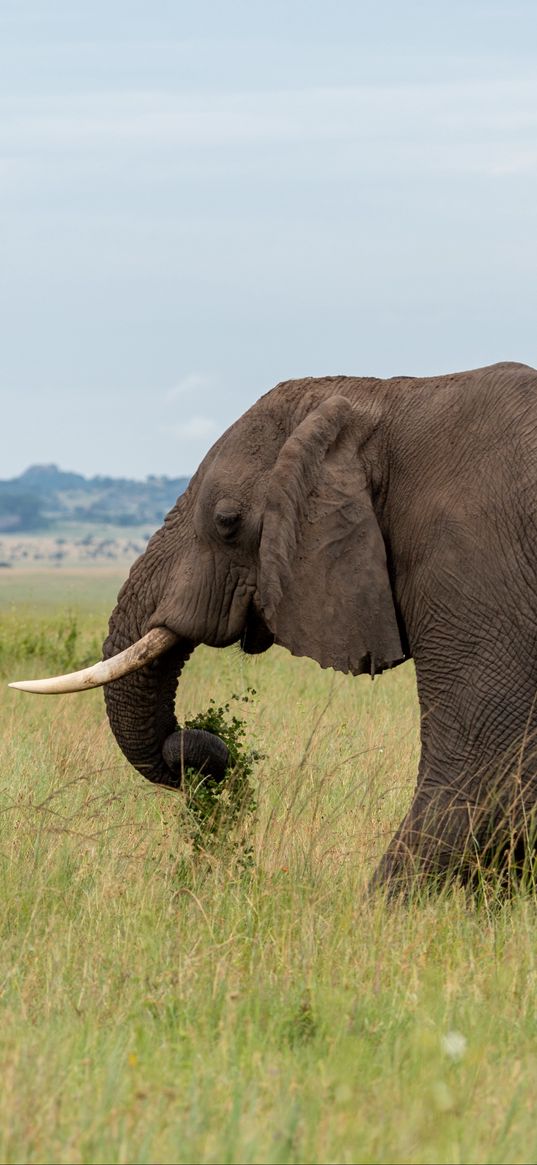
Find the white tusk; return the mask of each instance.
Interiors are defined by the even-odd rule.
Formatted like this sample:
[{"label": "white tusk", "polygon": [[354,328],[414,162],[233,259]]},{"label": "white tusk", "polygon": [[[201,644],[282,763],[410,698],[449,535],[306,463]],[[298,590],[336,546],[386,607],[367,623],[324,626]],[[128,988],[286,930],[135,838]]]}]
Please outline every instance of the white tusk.
[{"label": "white tusk", "polygon": [[157,627],[150,631],[138,641],[117,655],[86,668],[69,674],[45,679],[23,681],[10,683],[9,687],[33,693],[52,694],[81,691],[105,685],[146,665],[169,649],[179,640],[175,633],[164,627]]}]

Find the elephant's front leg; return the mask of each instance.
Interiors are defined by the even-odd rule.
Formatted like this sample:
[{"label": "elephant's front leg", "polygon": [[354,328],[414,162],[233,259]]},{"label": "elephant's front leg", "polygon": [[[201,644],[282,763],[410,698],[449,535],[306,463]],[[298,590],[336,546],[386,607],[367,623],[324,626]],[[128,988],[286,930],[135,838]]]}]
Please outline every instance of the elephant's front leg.
[{"label": "elephant's front leg", "polygon": [[417,885],[437,879],[444,881],[448,877],[477,867],[479,863],[480,837],[482,832],[482,815],[475,806],[447,788],[438,789],[421,787],[417,790],[413,803],[385,853],[372,879],[371,889],[386,888],[389,894],[405,893]]}]

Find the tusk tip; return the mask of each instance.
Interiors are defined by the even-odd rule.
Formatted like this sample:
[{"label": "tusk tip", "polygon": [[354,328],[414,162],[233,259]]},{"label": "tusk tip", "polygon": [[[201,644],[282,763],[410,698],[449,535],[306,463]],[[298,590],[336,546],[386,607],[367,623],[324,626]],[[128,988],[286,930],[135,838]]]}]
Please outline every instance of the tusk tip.
[{"label": "tusk tip", "polygon": [[39,681],[15,681],[8,684],[9,688],[30,692],[38,692],[44,690],[39,685]]}]

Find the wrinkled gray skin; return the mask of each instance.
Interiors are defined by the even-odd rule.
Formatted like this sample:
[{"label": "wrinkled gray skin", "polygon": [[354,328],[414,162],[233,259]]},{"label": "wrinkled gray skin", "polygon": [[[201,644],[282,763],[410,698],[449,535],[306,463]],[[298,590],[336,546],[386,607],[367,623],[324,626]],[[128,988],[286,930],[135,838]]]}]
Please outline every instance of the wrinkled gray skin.
[{"label": "wrinkled gray skin", "polygon": [[[376,883],[406,878],[411,870],[429,873],[465,869],[488,848],[505,857],[511,836],[522,843],[537,801],[535,731],[537,724],[537,371],[519,364],[499,364],[486,369],[427,379],[310,378],[282,383],[264,396],[219,439],[129,575],[111,619],[104,657],[115,654],[160,624],[178,633],[180,644],[148,668],[108,686],[105,699],[112,729],[126,757],[150,780],[176,786],[181,778],[163,760],[166,739],[177,730],[174,709],[175,686],[185,660],[198,643],[222,647],[239,641],[246,652],[264,651],[274,642],[344,672],[375,674],[414,657],[421,714],[421,756],[414,802],[377,870]],[[183,742],[186,764],[199,745],[185,732]]]}]

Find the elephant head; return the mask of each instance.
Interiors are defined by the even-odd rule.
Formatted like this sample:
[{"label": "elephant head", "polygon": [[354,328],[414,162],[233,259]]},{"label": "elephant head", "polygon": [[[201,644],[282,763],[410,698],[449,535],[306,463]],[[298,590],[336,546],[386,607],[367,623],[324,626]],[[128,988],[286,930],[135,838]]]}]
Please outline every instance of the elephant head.
[{"label": "elephant head", "polygon": [[403,659],[382,534],[374,511],[373,494],[382,478],[382,414],[372,394],[358,393],[349,377],[284,382],[263,397],[217,441],[141,557],[134,563],[111,616],[102,665],[79,685],[106,682],[106,708],[115,737],[128,760],[151,781],[177,786],[181,775],[169,759],[179,748],[184,764],[219,772],[226,759],[208,734],[185,733],[178,738],[174,707],[176,688],[184,663],[199,643],[221,648],[237,642],[248,653],[262,652],[275,643],[343,672],[375,674]]}]

